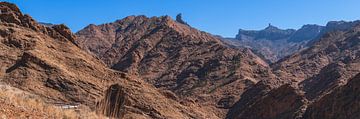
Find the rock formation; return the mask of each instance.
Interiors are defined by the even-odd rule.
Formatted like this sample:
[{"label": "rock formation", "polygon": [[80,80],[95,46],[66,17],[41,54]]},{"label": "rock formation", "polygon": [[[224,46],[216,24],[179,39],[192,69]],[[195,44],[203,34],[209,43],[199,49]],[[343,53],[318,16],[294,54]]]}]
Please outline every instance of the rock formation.
[{"label": "rock formation", "polygon": [[115,85],[111,85],[106,91],[105,98],[98,104],[99,110],[100,112],[109,117],[119,118],[123,118],[125,114],[125,111],[126,107],[124,106],[130,106],[128,96],[123,89],[120,84],[113,84]]},{"label": "rock formation", "polygon": [[182,18],[182,14],[180,12],[176,17],[176,21],[180,23],[185,25],[189,26],[191,26],[187,24]]}]

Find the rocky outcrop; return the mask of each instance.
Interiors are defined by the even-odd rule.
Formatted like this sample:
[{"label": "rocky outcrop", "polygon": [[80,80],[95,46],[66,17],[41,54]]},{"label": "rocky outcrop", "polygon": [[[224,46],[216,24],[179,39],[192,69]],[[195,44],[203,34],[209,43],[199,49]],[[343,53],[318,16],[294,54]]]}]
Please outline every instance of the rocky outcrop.
[{"label": "rocky outcrop", "polygon": [[125,116],[125,111],[126,107],[124,106],[130,106],[129,102],[130,103],[128,95],[124,92],[123,87],[120,86],[122,85],[116,84],[112,85],[106,90],[106,93],[104,99],[100,102],[99,102],[98,106],[97,106],[100,112],[101,113],[109,117],[118,118],[123,118],[124,114]]},{"label": "rocky outcrop", "polygon": [[52,25],[51,27],[39,24],[33,19],[32,20],[31,16],[22,14],[19,9],[16,5],[10,3],[2,2],[2,6],[0,8],[1,12],[0,16],[0,22],[5,23],[15,24],[17,25],[31,29],[37,32],[41,32],[50,36],[56,39],[63,40],[68,40],[74,43],[75,45],[75,36],[70,30],[68,27],[62,24],[63,25]]},{"label": "rocky outcrop", "polygon": [[63,24],[59,24],[61,25],[53,25],[52,28],[57,32],[64,37],[69,40],[76,45],[78,44],[75,43],[75,39],[76,37],[71,31],[68,27]]},{"label": "rocky outcrop", "polygon": [[180,23],[185,25],[189,26],[191,26],[187,24],[182,18],[182,14],[180,12],[176,17],[176,21]]},{"label": "rocky outcrop", "polygon": [[265,77],[269,77],[271,74],[266,63],[259,58],[248,49],[235,49],[227,47],[222,41],[210,34],[198,30],[173,20],[167,16],[150,18],[143,16],[130,16],[112,23],[104,24],[96,26],[90,25],[76,34],[78,37],[77,42],[79,46],[93,54],[105,62],[110,68],[138,75],[158,88],[165,90],[170,90],[176,94],[182,99],[190,98],[196,102],[212,107],[218,110],[226,109],[235,102],[243,91]]},{"label": "rocky outcrop", "polygon": [[320,118],[333,119],[356,119],[360,118],[359,109],[360,111],[360,99],[359,95],[360,91],[359,85],[360,87],[360,74],[358,74],[358,75],[351,79],[350,80],[347,84],[336,89],[331,93],[326,95],[313,103],[311,106],[309,106],[305,114],[304,113],[304,118],[309,119],[316,119]]}]

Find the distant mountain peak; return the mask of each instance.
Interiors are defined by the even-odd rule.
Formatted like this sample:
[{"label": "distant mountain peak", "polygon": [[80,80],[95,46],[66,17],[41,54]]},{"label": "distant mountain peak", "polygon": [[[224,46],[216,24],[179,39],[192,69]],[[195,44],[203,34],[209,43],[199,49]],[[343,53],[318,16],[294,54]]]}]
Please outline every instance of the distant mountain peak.
[{"label": "distant mountain peak", "polygon": [[278,28],[279,27],[274,26],[270,23],[269,22],[268,27],[267,27],[263,30],[282,30]]}]

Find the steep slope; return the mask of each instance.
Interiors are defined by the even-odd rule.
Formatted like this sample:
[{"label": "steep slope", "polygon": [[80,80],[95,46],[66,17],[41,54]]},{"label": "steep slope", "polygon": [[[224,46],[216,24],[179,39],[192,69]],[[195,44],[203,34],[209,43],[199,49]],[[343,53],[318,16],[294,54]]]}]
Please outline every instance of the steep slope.
[{"label": "steep slope", "polygon": [[360,96],[359,98],[360,90],[360,74],[358,74],[358,75],[351,79],[350,80],[347,84],[338,88],[331,93],[326,95],[319,100],[313,103],[307,110],[304,116],[304,118],[309,119],[328,118],[326,119],[356,119],[360,118]]},{"label": "steep slope", "polygon": [[239,99],[239,95],[247,88],[252,86],[255,83],[265,77],[269,77],[270,73],[267,64],[247,49],[238,50],[227,47],[222,41],[208,33],[202,32],[188,26],[173,20],[168,16],[148,18],[144,16],[130,16],[120,20],[107,24],[97,25],[90,25],[77,33],[78,38],[77,41],[80,47],[90,52],[102,60],[110,67],[114,69],[138,75],[158,88],[170,90],[174,92],[179,96],[181,100],[188,100],[189,99],[207,106],[227,109],[235,100]]},{"label": "steep slope", "polygon": [[[195,104],[183,105],[171,98],[170,94],[158,90],[154,87],[133,76],[109,69],[102,62],[81,49],[74,43],[76,38],[65,25],[55,25],[46,27],[39,24],[28,15],[23,15],[15,5],[5,2],[0,2],[0,67],[0,81],[23,90],[40,97],[50,104],[58,103],[66,105],[79,104],[83,104],[88,106],[95,110],[107,110],[110,106],[97,106],[102,100],[106,99],[106,91],[112,84],[117,84],[124,93],[121,96],[131,100],[125,107],[119,107],[122,111],[122,116],[127,115],[123,118],[218,118],[210,111],[204,110],[199,106]],[[28,118],[38,118],[32,116]],[[26,112],[32,110],[25,110]]]},{"label": "steep slope", "polygon": [[282,86],[281,86],[272,90],[267,94],[261,97],[262,98],[257,98],[247,102],[247,107],[241,107],[241,101],[234,106],[237,108],[231,109],[226,118],[231,119],[286,119],[293,119],[299,117],[297,116],[301,114],[301,109],[304,105],[308,103],[302,91],[297,88],[293,86],[287,84]]},{"label": "steep slope", "polygon": [[53,118],[84,119],[101,119],[105,117],[101,116],[100,116],[96,114],[96,113],[85,106],[79,105],[77,109],[63,109],[51,104],[47,104],[41,97],[8,85],[1,82],[0,83],[0,114],[1,118],[7,119],[8,118],[12,119],[15,118]]},{"label": "steep slope", "polygon": [[[320,77],[322,73],[331,72],[330,70],[334,70],[338,68],[341,73],[341,69],[352,74],[344,78],[348,78],[354,76],[358,72],[359,60],[359,41],[359,26],[348,31],[342,32],[343,31],[333,32],[329,33],[325,35],[317,42],[313,44],[313,46],[303,51],[294,54],[280,61],[272,66],[274,71],[278,76],[296,81],[302,81],[309,78],[314,77]],[[343,72],[338,75],[343,76]]]},{"label": "steep slope", "polygon": [[[277,76],[277,80],[265,80],[261,81],[254,86],[243,93],[242,97],[246,97],[239,100],[228,113],[228,118],[239,118],[247,115],[268,114],[267,116],[253,118],[287,118],[287,115],[291,115],[295,118],[303,118],[304,113],[310,107],[319,103],[326,103],[328,105],[333,105],[342,104],[350,100],[344,99],[340,99],[335,102],[324,101],[323,97],[333,92],[337,92],[335,89],[344,85],[353,77],[360,72],[360,54],[359,50],[360,46],[360,26],[356,26],[347,31],[339,31],[327,33],[309,48],[288,57],[272,65],[273,71]],[[321,115],[314,116],[315,113],[307,112],[306,118],[320,118],[329,117],[327,118],[347,117],[348,114],[344,113],[336,115],[323,115],[326,114],[324,110],[319,112]],[[295,106],[285,106],[286,109],[278,109],[270,103],[263,103],[276,100],[278,104],[283,104],[287,105],[294,104],[301,104],[296,106],[298,108],[292,108]],[[285,92],[290,90],[281,88],[291,83],[295,92],[303,92],[290,94]],[[291,98],[286,98],[289,100],[282,100],[287,96],[292,96],[292,95],[301,99],[296,101]],[[260,110],[269,107],[273,109],[272,113],[268,113],[267,110]],[[278,92],[275,96],[273,92]],[[282,112],[287,109],[286,113]],[[350,81],[348,85],[352,85]],[[349,103],[357,101],[353,100]],[[352,91],[347,93],[353,93]],[[294,101],[296,103],[290,103]],[[307,115],[311,113],[311,116]],[[349,118],[353,118],[350,115]],[[259,112],[253,111],[258,110]]]}]

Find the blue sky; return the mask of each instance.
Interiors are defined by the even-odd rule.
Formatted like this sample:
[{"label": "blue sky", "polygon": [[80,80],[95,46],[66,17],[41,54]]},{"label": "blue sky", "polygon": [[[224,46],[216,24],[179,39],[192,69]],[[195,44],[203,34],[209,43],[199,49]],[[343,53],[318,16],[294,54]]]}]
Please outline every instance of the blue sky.
[{"label": "blue sky", "polygon": [[178,13],[182,13],[184,20],[194,27],[210,33],[227,37],[234,37],[239,29],[262,29],[270,23],[281,28],[299,28],[304,24],[316,24],[325,25],[328,21],[341,20],[351,21],[360,19],[360,0],[4,0],[17,4],[24,13],[29,14],[38,21],[58,24],[63,23],[68,26],[75,32],[90,24],[99,24],[112,22],[130,15],[138,15],[155,16],[168,15],[174,17]]}]

